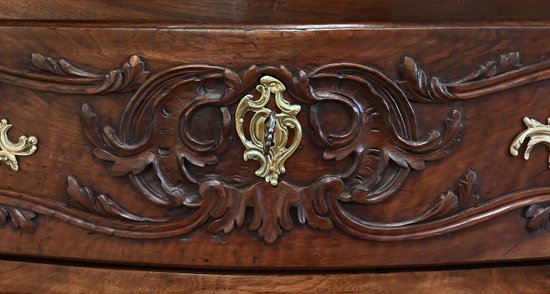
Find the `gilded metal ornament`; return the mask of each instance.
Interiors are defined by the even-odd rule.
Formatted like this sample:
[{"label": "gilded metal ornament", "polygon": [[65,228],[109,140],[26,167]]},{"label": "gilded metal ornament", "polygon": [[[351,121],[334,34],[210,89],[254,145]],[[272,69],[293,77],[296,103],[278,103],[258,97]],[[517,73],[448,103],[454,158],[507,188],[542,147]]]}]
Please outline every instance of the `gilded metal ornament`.
[{"label": "gilded metal ornament", "polygon": [[21,136],[16,144],[11,142],[7,134],[12,125],[8,123],[4,118],[0,122],[0,160],[7,164],[12,170],[17,171],[19,170],[18,162],[16,156],[27,156],[32,154],[36,151],[37,147],[38,139],[34,136],[26,137],[28,136]]},{"label": "gilded metal ornament", "polygon": [[[528,160],[531,151],[536,144],[544,144],[550,148],[550,118],[548,118],[548,123],[549,124],[545,125],[534,119],[524,117],[523,121],[527,128],[527,129],[520,133],[514,140],[510,148],[510,152],[513,156],[517,156],[519,153],[519,149],[526,139],[529,138],[526,149],[524,153],[524,159]],[[549,159],[549,169],[550,167],[550,157]]]},{"label": "gilded metal ornament", "polygon": [[[299,105],[293,105],[284,99],[283,93],[286,89],[284,85],[276,78],[269,76],[263,76],[260,80],[260,85],[256,85],[256,90],[262,94],[258,100],[253,100],[253,95],[246,95],[240,102],[237,108],[235,117],[236,129],[241,140],[246,149],[243,155],[245,161],[252,159],[257,160],[260,164],[260,168],[254,173],[258,176],[263,178],[272,185],[277,186],[279,175],[285,172],[284,162],[295,152],[299,145],[302,137],[302,132],[301,127],[296,117],[301,108]],[[249,111],[254,113],[251,119],[249,129],[250,141],[245,134],[245,117]],[[276,105],[282,113],[277,113],[266,107],[273,93]],[[289,143],[289,129],[294,130],[293,141]]]}]

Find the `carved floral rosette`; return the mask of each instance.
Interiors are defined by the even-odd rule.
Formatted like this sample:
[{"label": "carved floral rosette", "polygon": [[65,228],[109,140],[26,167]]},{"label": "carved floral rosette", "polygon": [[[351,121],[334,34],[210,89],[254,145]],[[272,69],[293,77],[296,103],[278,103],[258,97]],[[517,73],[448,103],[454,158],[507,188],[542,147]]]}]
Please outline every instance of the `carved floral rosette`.
[{"label": "carved floral rosette", "polygon": [[[178,237],[205,225],[211,233],[228,233],[245,224],[268,243],[274,243],[283,232],[292,229],[296,222],[321,230],[337,229],[356,237],[373,241],[396,241],[432,237],[468,227],[515,209],[528,206],[526,213],[529,230],[536,230],[548,224],[549,188],[532,189],[501,196],[485,202],[476,194],[478,174],[468,169],[450,190],[440,195],[425,212],[411,219],[385,223],[372,222],[355,215],[345,207],[372,205],[385,201],[399,190],[412,170],[425,170],[427,162],[445,158],[458,143],[463,126],[460,110],[454,109],[436,130],[420,134],[410,101],[431,103],[474,98],[523,84],[535,73],[550,66],[544,63],[523,67],[519,66],[519,53],[502,55],[498,60],[484,64],[479,70],[456,82],[444,83],[435,78],[428,78],[412,59],[406,57],[401,65],[405,81],[394,82],[376,69],[359,64],[338,63],[305,70],[279,66],[254,66],[238,72],[223,67],[207,65],[187,65],[171,68],[149,77],[142,61],[136,55],[120,69],[104,74],[92,74],[76,68],[63,60],[57,61],[37,55],[33,56],[33,63],[43,77],[38,82],[30,75],[21,80],[6,80],[12,84],[46,91],[93,94],[136,90],[127,104],[118,127],[101,126],[100,119],[87,102],[81,106],[81,119],[87,138],[93,145],[93,155],[111,163],[110,174],[119,177],[129,177],[141,196],[155,205],[180,212],[159,218],[145,217],[129,212],[106,194],[95,195],[89,187],[81,185],[74,176],[67,177],[69,202],[39,201],[37,197],[3,190],[0,196],[0,216],[4,222],[9,217],[13,222],[32,223],[35,213],[53,216],[90,230],[122,237],[149,239]],[[242,160],[244,149],[235,130],[235,109],[243,97],[255,94],[254,90],[263,76],[271,76],[282,82],[286,89],[284,99],[302,108],[296,118],[303,129],[303,138],[295,153],[286,163],[286,173],[281,173],[275,187],[255,175],[258,162]],[[81,85],[75,84],[74,76],[86,82]],[[307,174],[302,171],[312,166],[316,168]]]}]

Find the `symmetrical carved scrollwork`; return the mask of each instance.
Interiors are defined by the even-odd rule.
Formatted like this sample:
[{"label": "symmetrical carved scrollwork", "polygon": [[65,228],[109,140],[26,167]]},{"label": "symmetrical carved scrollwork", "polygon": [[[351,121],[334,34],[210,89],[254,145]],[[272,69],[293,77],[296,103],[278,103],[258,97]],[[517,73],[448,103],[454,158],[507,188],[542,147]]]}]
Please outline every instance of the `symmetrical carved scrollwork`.
[{"label": "symmetrical carved scrollwork", "polygon": [[[348,209],[349,205],[374,205],[396,194],[412,170],[424,170],[428,162],[446,157],[458,143],[463,128],[461,111],[452,109],[441,130],[421,134],[410,101],[435,102],[468,99],[545,78],[547,62],[521,68],[518,54],[512,52],[486,64],[472,74],[454,83],[443,83],[435,78],[429,80],[412,59],[405,57],[402,69],[406,82],[396,83],[374,68],[352,63],[329,64],[310,70],[291,69],[284,66],[253,66],[239,73],[223,67],[207,65],[184,65],[165,70],[144,81],[147,72],[137,57],[131,59],[119,86],[97,86],[98,76],[92,76],[71,66],[67,62],[34,57],[35,67],[42,72],[63,76],[55,81],[77,78],[95,80],[84,88],[47,88],[30,83],[19,84],[33,88],[64,92],[98,93],[128,90],[143,81],[124,109],[118,128],[102,126],[99,118],[88,103],[82,105],[81,118],[87,138],[92,143],[94,156],[111,163],[110,172],[115,177],[127,176],[146,200],[169,209],[177,208],[181,214],[162,218],[149,218],[130,212],[105,194],[95,195],[90,188],[80,185],[74,177],[67,178],[68,201],[63,203],[11,191],[0,191],[0,205],[52,216],[93,231],[122,237],[147,239],[176,237],[206,225],[210,233],[229,232],[246,224],[269,244],[298,222],[320,230],[338,229],[355,237],[375,241],[395,241],[433,237],[469,227],[513,210],[527,207],[528,229],[539,228],[548,221],[546,203],[550,202],[550,188],[540,188],[515,192],[486,201],[477,196],[478,174],[468,169],[454,188],[438,196],[424,212],[413,218],[381,223],[356,216]],[[294,168],[278,175],[276,187],[253,175],[258,166],[242,160],[243,148],[237,137],[235,112],[242,97],[253,93],[256,85],[267,76],[275,78],[287,89],[279,98],[299,106],[301,110],[292,112],[303,131],[302,146],[286,164]],[[298,176],[289,171],[309,168]]]},{"label": "symmetrical carved scrollwork", "polygon": [[[252,67],[240,75],[228,69],[209,66],[183,66],[160,73],[146,83],[133,97],[124,112],[119,132],[108,126],[100,130],[97,116],[86,103],[82,108],[82,116],[88,138],[96,147],[93,153],[100,158],[114,162],[110,173],[116,176],[129,175],[136,186],[147,198],[156,204],[175,207],[182,205],[195,209],[208,205],[207,199],[212,198],[218,208],[209,212],[213,220],[211,224],[224,224],[220,227],[226,232],[244,218],[245,206],[254,208],[257,225],[250,225],[269,243],[274,242],[283,229],[290,229],[288,211],[291,206],[306,206],[302,202],[321,203],[326,200],[315,198],[323,193],[324,185],[332,186],[342,194],[335,197],[341,201],[365,204],[379,202],[392,195],[405,180],[411,169],[420,170],[425,169],[425,162],[445,157],[458,139],[462,127],[460,111],[454,110],[447,120],[445,134],[433,131],[422,137],[418,137],[414,115],[406,97],[396,84],[374,69],[356,64],[337,64],[324,66],[309,73],[300,70],[295,74],[285,67]],[[311,142],[323,149],[322,160],[335,162],[350,158],[354,163],[343,172],[311,180],[313,184],[303,187],[281,182],[274,191],[256,182],[256,178],[250,177],[238,185],[246,188],[237,188],[221,175],[215,173],[200,177],[193,175],[190,169],[194,166],[199,168],[219,163],[218,157],[225,149],[238,143],[231,140],[233,130],[229,128],[230,116],[228,108],[237,103],[242,95],[252,90],[258,80],[267,75],[275,76],[283,82],[291,99],[308,106],[310,123],[304,132],[312,133]],[[220,132],[217,141],[201,141],[192,137],[190,129],[193,125],[191,118],[199,107],[214,106],[221,111]],[[345,134],[331,134],[321,120],[319,106],[328,102],[340,104],[351,114],[352,123]],[[175,99],[190,91],[187,87],[195,90],[201,95],[187,99]],[[207,79],[223,86],[210,90],[203,86]],[[304,210],[303,216],[312,220],[324,218]],[[242,208],[224,212],[219,207],[235,207],[239,202]],[[328,220],[312,223],[313,227],[327,227]],[[229,204],[225,204],[226,198],[233,198]],[[163,93],[154,90],[160,87],[164,89]],[[340,87],[326,88],[333,85]]]},{"label": "symmetrical carved scrollwork", "polygon": [[531,232],[547,226],[550,200],[550,188],[538,188],[511,193],[480,203],[476,194],[477,174],[469,169],[457,183],[455,190],[450,190],[440,195],[426,212],[414,218],[388,223],[371,222],[356,217],[345,210],[340,204],[351,201],[345,195],[343,182],[335,177],[325,177],[309,187],[298,188],[282,182],[278,187],[279,191],[272,189],[268,183],[261,182],[241,191],[216,181],[205,182],[201,185],[200,192],[204,205],[187,215],[163,218],[146,218],[130,213],[105,195],[93,196],[90,188],[80,186],[74,177],[69,177],[67,191],[69,197],[66,203],[57,202],[40,196],[4,190],[0,190],[0,221],[4,223],[9,216],[14,226],[30,233],[34,227],[33,218],[38,214],[50,216],[80,227],[96,232],[126,238],[153,239],[177,237],[195,230],[213,218],[208,225],[209,232],[231,232],[235,227],[244,225],[247,206],[253,207],[255,211],[271,207],[280,207],[281,215],[267,214],[258,214],[249,225],[250,229],[255,230],[269,243],[274,242],[283,231],[292,229],[293,223],[289,207],[298,208],[298,222],[322,230],[330,230],[336,227],[348,234],[366,240],[388,242],[427,238],[449,233],[475,225],[511,211],[528,206],[524,213],[527,220],[527,227]]}]

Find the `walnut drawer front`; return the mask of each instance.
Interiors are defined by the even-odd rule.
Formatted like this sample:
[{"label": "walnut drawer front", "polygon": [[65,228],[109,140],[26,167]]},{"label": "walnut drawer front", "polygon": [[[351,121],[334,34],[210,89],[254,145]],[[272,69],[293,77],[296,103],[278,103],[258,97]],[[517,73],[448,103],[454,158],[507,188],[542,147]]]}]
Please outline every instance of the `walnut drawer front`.
[{"label": "walnut drawer front", "polygon": [[311,29],[251,25],[244,30],[220,26],[206,27],[127,28],[70,26],[0,26],[0,39],[4,43],[0,64],[0,159],[7,164],[0,169],[0,220],[5,224],[0,241],[1,254],[120,263],[209,268],[354,268],[408,266],[542,259],[550,257],[550,236],[546,230],[550,215],[550,177],[548,153],[542,146],[550,146],[550,92],[549,29],[545,27],[425,27],[317,26]]}]

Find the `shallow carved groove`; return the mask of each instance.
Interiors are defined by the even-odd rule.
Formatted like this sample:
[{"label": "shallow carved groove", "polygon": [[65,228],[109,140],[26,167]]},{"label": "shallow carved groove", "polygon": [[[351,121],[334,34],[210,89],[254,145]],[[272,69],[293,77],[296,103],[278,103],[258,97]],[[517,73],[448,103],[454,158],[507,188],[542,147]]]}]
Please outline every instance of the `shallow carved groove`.
[{"label": "shallow carved groove", "polygon": [[[406,82],[395,82],[376,69],[361,64],[345,63],[330,64],[306,70],[277,66],[253,66],[239,73],[227,68],[208,65],[182,65],[164,70],[144,82],[131,97],[124,110],[118,127],[102,126],[99,117],[87,102],[82,105],[80,114],[85,135],[93,147],[93,155],[111,163],[110,174],[119,177],[127,176],[143,198],[152,203],[179,212],[162,218],[150,218],[131,213],[105,194],[95,195],[90,188],[79,184],[75,177],[67,177],[67,203],[54,202],[44,197],[0,190],[0,204],[54,217],[93,231],[127,238],[152,239],[178,237],[206,225],[209,233],[227,233],[246,225],[270,245],[297,223],[321,230],[336,229],[361,239],[384,242],[428,238],[470,227],[511,211],[527,207],[528,229],[539,228],[548,222],[548,209],[544,205],[550,201],[549,187],[514,192],[483,202],[477,194],[478,176],[474,170],[468,169],[452,189],[438,196],[426,210],[411,219],[377,222],[355,216],[346,208],[350,205],[375,205],[386,200],[400,190],[411,171],[427,169],[427,162],[446,158],[460,141],[463,128],[462,114],[457,108],[451,111],[439,130],[420,132],[424,127],[418,125],[411,101],[436,102],[474,98],[546,78],[548,63],[520,67],[519,54],[511,53],[486,63],[473,73],[454,83],[442,83],[436,78],[429,80],[412,59],[404,58],[403,70]],[[287,90],[279,98],[303,110],[293,112],[304,134],[295,154],[286,164],[300,169],[300,156],[316,161],[322,173],[306,173],[298,179],[289,172],[279,173],[276,187],[256,176],[257,164],[242,160],[243,148],[235,128],[239,103],[255,91],[255,86],[266,77],[276,78]],[[128,90],[145,80],[147,74],[138,58],[134,56],[121,72],[122,79],[113,86],[99,86],[94,82],[102,76],[79,70],[66,62],[35,56],[33,62],[42,75],[49,74],[41,83],[53,75],[60,81],[87,79],[94,85],[86,88],[52,88],[23,84],[32,88],[62,92],[96,93]],[[259,153],[266,147],[258,143]],[[330,124],[324,118],[331,115]]]}]

